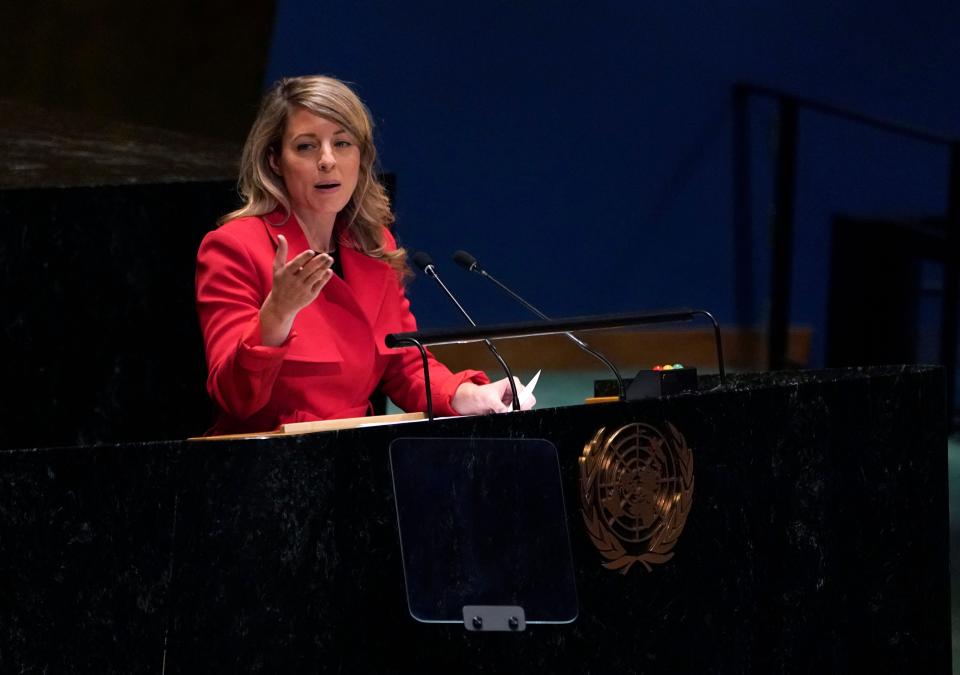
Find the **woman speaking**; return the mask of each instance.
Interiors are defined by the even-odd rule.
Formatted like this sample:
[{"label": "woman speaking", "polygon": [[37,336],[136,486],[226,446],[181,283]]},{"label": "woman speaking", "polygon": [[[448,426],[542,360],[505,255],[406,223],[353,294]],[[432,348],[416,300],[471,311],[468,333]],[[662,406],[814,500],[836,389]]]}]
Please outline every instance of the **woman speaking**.
[{"label": "woman speaking", "polygon": [[[378,386],[403,410],[415,411],[427,408],[420,352],[410,349],[388,349],[383,343],[385,334],[417,330],[402,283],[409,273],[404,249],[398,248],[387,227],[395,221],[384,189],[378,180],[370,114],[354,92],[339,80],[320,76],[281,79],[267,92],[243,149],[239,187],[245,205],[221,219],[222,224],[203,239],[198,255],[196,278],[197,304],[208,364],[207,390],[219,408],[218,420],[209,434],[267,431],[284,423],[361,416],[371,411],[369,398]],[[491,384],[483,372],[470,370],[453,374],[431,356],[429,366],[435,411],[439,415],[482,414],[509,410],[512,399],[506,378]]]}]

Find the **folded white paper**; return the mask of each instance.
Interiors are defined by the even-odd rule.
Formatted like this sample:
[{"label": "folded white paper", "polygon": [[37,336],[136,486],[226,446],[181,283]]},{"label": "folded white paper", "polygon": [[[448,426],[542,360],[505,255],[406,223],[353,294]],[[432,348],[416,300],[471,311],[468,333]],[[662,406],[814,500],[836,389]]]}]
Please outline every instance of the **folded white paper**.
[{"label": "folded white paper", "polygon": [[539,369],[526,386],[522,386],[522,388],[518,395],[519,395],[519,403],[521,408],[529,401],[538,382],[541,372]]}]

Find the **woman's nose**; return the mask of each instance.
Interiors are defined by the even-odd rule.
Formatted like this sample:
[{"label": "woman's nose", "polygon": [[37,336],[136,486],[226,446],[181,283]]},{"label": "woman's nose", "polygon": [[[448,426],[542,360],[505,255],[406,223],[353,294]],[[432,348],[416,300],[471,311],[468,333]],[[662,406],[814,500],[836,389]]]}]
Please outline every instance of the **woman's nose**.
[{"label": "woman's nose", "polygon": [[335,157],[331,147],[324,145],[321,150],[320,157],[318,161],[319,168],[323,171],[328,171],[334,167],[336,163]]}]

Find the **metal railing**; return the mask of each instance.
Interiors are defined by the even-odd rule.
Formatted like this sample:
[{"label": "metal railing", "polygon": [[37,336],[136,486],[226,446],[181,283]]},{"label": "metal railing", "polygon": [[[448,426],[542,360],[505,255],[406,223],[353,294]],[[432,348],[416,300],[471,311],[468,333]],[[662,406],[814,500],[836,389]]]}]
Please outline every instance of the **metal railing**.
[{"label": "metal railing", "polygon": [[804,110],[847,121],[883,132],[946,148],[949,155],[946,243],[940,348],[941,362],[946,371],[947,409],[952,415],[956,375],[958,282],[960,255],[960,139],[867,115],[765,86],[738,82],[732,89],[733,127],[733,225],[735,241],[735,278],[736,318],[740,326],[753,322],[754,294],[751,200],[749,103],[751,98],[773,99],[777,104],[778,126],[774,187],[770,306],[768,322],[768,366],[772,371],[788,367],[787,353],[790,310],[799,111]]}]

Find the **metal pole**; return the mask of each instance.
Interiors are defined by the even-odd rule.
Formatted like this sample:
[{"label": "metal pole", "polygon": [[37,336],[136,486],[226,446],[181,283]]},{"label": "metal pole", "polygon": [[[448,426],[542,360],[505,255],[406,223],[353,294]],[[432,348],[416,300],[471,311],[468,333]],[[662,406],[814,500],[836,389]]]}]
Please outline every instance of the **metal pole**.
[{"label": "metal pole", "polygon": [[751,185],[748,101],[749,92],[743,84],[734,84],[731,97],[733,120],[732,151],[733,210],[732,214],[734,239],[733,243],[735,311],[736,321],[741,330],[752,326],[756,318],[755,309],[753,262],[753,239],[752,235],[750,189]]},{"label": "metal pole", "polygon": [[945,259],[941,333],[941,361],[945,369],[947,415],[949,425],[953,424],[956,378],[958,325],[957,325],[958,293],[958,271],[960,271],[960,142],[953,142],[950,146],[950,155],[946,233],[947,245],[947,255]]},{"label": "metal pole", "polygon": [[778,137],[773,220],[773,251],[771,277],[771,299],[768,329],[768,361],[770,370],[778,370],[787,367],[787,353],[791,295],[793,227],[794,220],[796,162],[798,123],[798,109],[796,101],[790,97],[779,101]]}]

